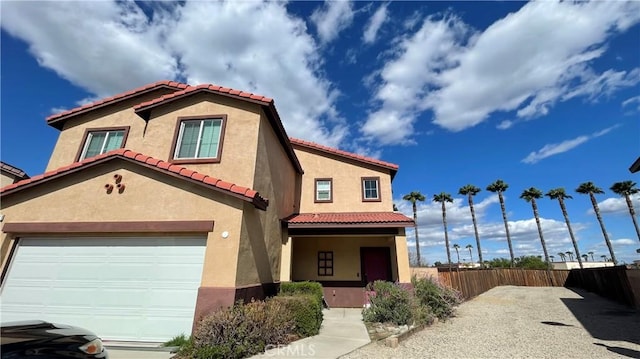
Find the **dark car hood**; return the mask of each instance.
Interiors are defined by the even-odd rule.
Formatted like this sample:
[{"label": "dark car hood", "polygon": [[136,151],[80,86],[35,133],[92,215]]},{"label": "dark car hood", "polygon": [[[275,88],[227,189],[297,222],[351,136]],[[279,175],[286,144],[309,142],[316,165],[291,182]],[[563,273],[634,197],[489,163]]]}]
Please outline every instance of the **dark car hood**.
[{"label": "dark car hood", "polygon": [[1,323],[0,338],[2,345],[41,339],[49,339],[66,336],[83,336],[90,340],[96,338],[95,334],[87,330],[82,328],[42,321],[37,321],[26,321]]}]

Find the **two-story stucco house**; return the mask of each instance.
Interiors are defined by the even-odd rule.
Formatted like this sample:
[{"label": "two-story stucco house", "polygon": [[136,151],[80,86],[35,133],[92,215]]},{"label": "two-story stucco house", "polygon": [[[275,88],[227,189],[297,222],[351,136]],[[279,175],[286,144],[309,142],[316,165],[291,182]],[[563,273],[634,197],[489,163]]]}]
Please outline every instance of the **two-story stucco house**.
[{"label": "two-story stucco house", "polygon": [[4,186],[1,192],[2,320],[42,319],[90,328],[106,340],[160,342],[183,332],[187,333],[202,315],[237,301],[274,294],[280,281],[314,280],[324,284],[326,301],[333,306],[362,306],[364,284],[379,278],[404,283],[410,282],[405,227],[413,225],[412,219],[393,211],[391,182],[398,169],[397,165],[287,137],[272,99],[213,85],[193,86],[165,80],[52,116],[46,122],[61,132],[45,173]]}]

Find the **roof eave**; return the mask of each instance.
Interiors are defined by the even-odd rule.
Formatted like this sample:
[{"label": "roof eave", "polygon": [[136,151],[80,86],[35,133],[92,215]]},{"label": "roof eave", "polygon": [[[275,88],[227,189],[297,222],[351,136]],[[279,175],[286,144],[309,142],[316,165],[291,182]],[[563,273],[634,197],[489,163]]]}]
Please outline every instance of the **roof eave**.
[{"label": "roof eave", "polygon": [[50,175],[42,180],[38,180],[18,187],[14,187],[0,192],[0,198],[2,198],[42,184],[73,173],[78,172],[87,168],[117,159],[120,159],[143,167],[148,168],[163,174],[186,181],[211,190],[234,197],[253,204],[257,209],[266,210],[268,206],[268,200],[261,197],[258,193],[253,197],[249,197],[230,191],[225,190],[202,182],[191,179],[169,171],[165,171],[149,164],[140,162],[126,156],[118,154],[110,156],[96,156],[94,161],[82,164],[76,162],[77,166],[73,167],[66,171]]},{"label": "roof eave", "polygon": [[374,222],[370,223],[287,223],[289,228],[309,228],[307,229],[320,228],[402,228],[411,227],[415,224],[406,222]]},{"label": "roof eave", "polygon": [[391,178],[393,179],[398,170],[398,167],[387,166],[382,164],[372,162],[363,160],[345,155],[340,153],[333,152],[325,149],[312,146],[303,143],[295,142],[292,146],[299,146],[299,147],[335,156],[341,158],[347,159],[352,161],[365,164],[382,169],[389,170]]},{"label": "roof eave", "polygon": [[117,99],[93,106],[55,118],[47,121],[48,125],[62,131],[65,122],[70,119],[76,116],[88,113],[129,99],[161,89],[168,89],[178,91],[180,90],[180,88],[171,86],[164,84],[160,84],[160,85],[136,92],[126,96]]},{"label": "roof eave", "polygon": [[635,173],[640,171],[640,157],[638,157],[634,163],[630,166],[629,170],[631,173]]}]

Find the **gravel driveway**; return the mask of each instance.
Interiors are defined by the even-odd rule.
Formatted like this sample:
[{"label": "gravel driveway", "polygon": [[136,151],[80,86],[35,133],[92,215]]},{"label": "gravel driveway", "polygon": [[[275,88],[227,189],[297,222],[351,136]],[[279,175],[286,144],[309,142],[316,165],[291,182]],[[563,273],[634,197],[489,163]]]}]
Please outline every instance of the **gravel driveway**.
[{"label": "gravel driveway", "polygon": [[461,305],[455,318],[436,324],[410,336],[394,349],[375,343],[370,344],[341,358],[542,358],[640,358],[640,313],[587,292],[578,292],[564,288],[503,286],[495,288]]}]

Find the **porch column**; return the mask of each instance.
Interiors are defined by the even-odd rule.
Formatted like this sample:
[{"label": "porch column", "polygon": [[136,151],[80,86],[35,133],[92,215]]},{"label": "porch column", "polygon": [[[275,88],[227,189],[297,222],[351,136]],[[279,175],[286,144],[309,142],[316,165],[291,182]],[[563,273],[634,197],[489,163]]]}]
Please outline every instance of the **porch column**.
[{"label": "porch column", "polygon": [[411,274],[410,270],[408,252],[406,239],[406,235],[395,235],[395,245],[397,261],[398,273],[398,281],[401,283],[411,283]]},{"label": "porch column", "polygon": [[291,263],[292,251],[292,237],[288,237],[286,243],[282,245],[281,261],[280,270],[280,282],[287,282],[291,281],[291,269],[292,261]]}]

